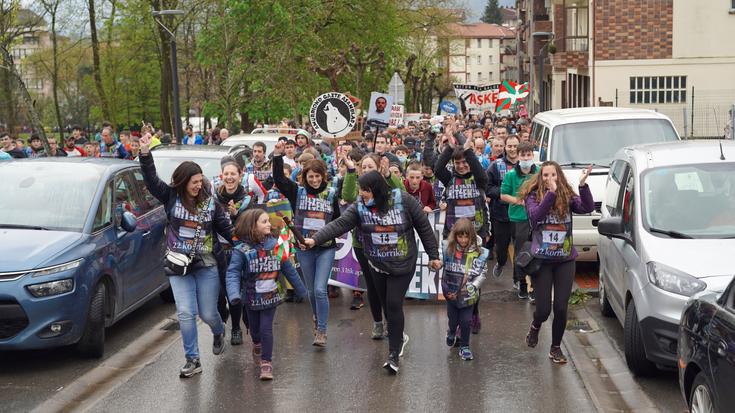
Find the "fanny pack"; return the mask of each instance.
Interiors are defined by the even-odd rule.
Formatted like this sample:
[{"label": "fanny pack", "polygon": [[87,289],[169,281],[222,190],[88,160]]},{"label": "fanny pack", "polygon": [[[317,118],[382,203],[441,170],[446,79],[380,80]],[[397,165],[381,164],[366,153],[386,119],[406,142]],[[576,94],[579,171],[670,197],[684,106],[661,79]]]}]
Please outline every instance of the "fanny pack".
[{"label": "fanny pack", "polygon": [[166,275],[171,276],[185,276],[191,268],[195,267],[195,260],[197,248],[201,238],[202,226],[209,202],[209,200],[207,200],[204,207],[198,211],[197,218],[197,225],[192,245],[191,251],[189,255],[167,249],[164,258],[164,265],[166,269]]}]

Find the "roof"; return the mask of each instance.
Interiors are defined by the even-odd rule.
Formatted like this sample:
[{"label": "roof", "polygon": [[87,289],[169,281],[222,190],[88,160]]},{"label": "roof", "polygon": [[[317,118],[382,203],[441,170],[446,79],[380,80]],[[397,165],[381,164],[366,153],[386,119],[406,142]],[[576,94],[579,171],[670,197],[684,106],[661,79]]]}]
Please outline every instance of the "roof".
[{"label": "roof", "polygon": [[230,148],[218,145],[159,145],[151,150],[154,156],[181,157],[194,158],[215,158],[224,156],[229,152]]},{"label": "roof", "polygon": [[537,114],[534,119],[546,124],[555,126],[561,124],[608,120],[629,119],[633,118],[644,119],[670,119],[666,116],[653,110],[613,107],[586,107],[584,108],[575,108],[554,110],[542,112]]},{"label": "roof", "polygon": [[507,27],[495,24],[491,24],[479,22],[480,23],[462,24],[453,23],[446,25],[449,32],[461,37],[468,38],[515,38],[515,31]]},{"label": "roof", "polygon": [[509,20],[517,20],[518,18],[518,14],[516,9],[509,7],[501,7],[500,10],[502,18],[502,20],[506,21]]},{"label": "roof", "polygon": [[[640,165],[646,165],[644,169],[662,166],[683,165],[702,163],[735,163],[735,141],[725,140],[688,140],[684,141],[638,145],[627,147],[621,150],[637,160]],[[720,143],[722,147],[722,152],[725,157],[725,161],[721,160]]]},{"label": "roof", "polygon": [[12,165],[29,164],[38,165],[41,163],[66,164],[80,164],[87,165],[91,168],[96,169],[99,173],[103,173],[108,170],[113,172],[119,170],[139,165],[138,162],[127,160],[107,158],[68,157],[41,157],[43,158],[23,159],[17,159],[10,162],[0,162],[0,165]]}]

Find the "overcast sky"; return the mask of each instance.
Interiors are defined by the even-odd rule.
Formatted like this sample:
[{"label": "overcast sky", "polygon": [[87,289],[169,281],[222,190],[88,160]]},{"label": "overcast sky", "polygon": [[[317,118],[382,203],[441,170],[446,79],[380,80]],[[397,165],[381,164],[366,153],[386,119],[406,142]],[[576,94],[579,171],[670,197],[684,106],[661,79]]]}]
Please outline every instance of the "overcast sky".
[{"label": "overcast sky", "polygon": [[[479,21],[484,11],[484,9],[487,3],[487,0],[465,0],[468,8],[471,14],[469,17],[469,22],[474,22]],[[515,0],[499,0],[498,2],[500,6],[515,7]]]}]

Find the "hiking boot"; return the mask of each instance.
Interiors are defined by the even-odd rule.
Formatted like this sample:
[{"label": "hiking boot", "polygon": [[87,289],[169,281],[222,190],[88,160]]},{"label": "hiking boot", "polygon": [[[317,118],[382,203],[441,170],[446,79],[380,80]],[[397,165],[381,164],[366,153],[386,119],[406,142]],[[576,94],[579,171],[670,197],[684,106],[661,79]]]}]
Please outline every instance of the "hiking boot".
[{"label": "hiking boot", "polygon": [[189,378],[193,376],[202,372],[202,368],[199,359],[187,359],[186,364],[181,368],[180,373],[180,378]]},{"label": "hiking boot", "polygon": [[393,375],[397,374],[399,370],[399,354],[395,352],[390,352],[387,361],[382,365],[386,370]]},{"label": "hiking boot", "polygon": [[327,337],[326,332],[318,330],[317,331],[313,343],[314,346],[322,347],[326,347],[327,341]]},{"label": "hiking boot", "polygon": [[518,294],[518,298],[521,299],[528,299],[529,297],[528,295],[527,284],[525,281],[521,281],[519,287]]},{"label": "hiking boot", "polygon": [[473,314],[472,316],[470,325],[472,334],[479,334],[479,332],[481,328],[481,322],[479,316],[479,314]]},{"label": "hiking boot", "polygon": [[493,276],[497,279],[499,279],[502,275],[502,269],[504,268],[498,265],[500,264],[496,263],[493,268]]},{"label": "hiking boot", "polygon": [[236,345],[242,345],[243,343],[243,335],[242,331],[238,329],[239,330],[232,330],[231,337],[231,345],[235,346]]},{"label": "hiking boot", "polygon": [[532,348],[536,346],[538,343],[538,338],[540,329],[535,327],[531,325],[527,334],[526,338],[526,342],[527,346]]},{"label": "hiking boot", "polygon": [[461,359],[466,361],[473,360],[473,355],[469,347],[468,346],[464,346],[459,348],[459,355]]},{"label": "hiking boot", "polygon": [[260,380],[266,381],[267,380],[272,380],[273,378],[273,369],[271,361],[265,361],[265,360],[261,362],[260,367]]},{"label": "hiking boot", "polygon": [[382,322],[374,322],[371,334],[371,338],[374,340],[382,340],[385,336],[385,332],[384,323]]},{"label": "hiking boot", "polygon": [[361,293],[355,292],[353,295],[352,304],[351,302],[350,310],[358,310],[364,306],[364,300]]},{"label": "hiking boot", "polygon": [[260,364],[261,362],[262,350],[262,344],[260,343],[254,343],[252,349],[252,354],[255,364]]},{"label": "hiking boot", "polygon": [[551,346],[549,354],[549,357],[554,363],[559,364],[563,364],[567,363],[567,359],[559,346]]},{"label": "hiking boot", "polygon": [[409,336],[404,332],[401,346],[400,351],[398,355],[399,357],[403,357],[407,343],[409,342]]},{"label": "hiking boot", "polygon": [[448,331],[447,334],[446,338],[446,342],[447,346],[452,347],[454,347],[457,342],[457,335],[452,332]]},{"label": "hiking boot", "polygon": [[225,333],[223,332],[224,333],[214,335],[213,344],[213,354],[215,355],[219,355],[223,353],[224,352],[225,344]]}]

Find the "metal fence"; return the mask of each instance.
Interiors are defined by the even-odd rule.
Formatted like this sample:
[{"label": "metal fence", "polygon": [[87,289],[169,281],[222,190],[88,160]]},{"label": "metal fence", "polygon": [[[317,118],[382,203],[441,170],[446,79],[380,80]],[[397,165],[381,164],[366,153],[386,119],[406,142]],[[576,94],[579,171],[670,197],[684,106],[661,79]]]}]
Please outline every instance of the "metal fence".
[{"label": "metal fence", "polygon": [[698,90],[695,85],[687,88],[675,89],[654,89],[632,90],[616,89],[615,106],[652,109],[669,117],[682,137],[706,139],[721,138],[726,135],[732,140],[732,126],[735,122],[735,89],[724,90]]}]

